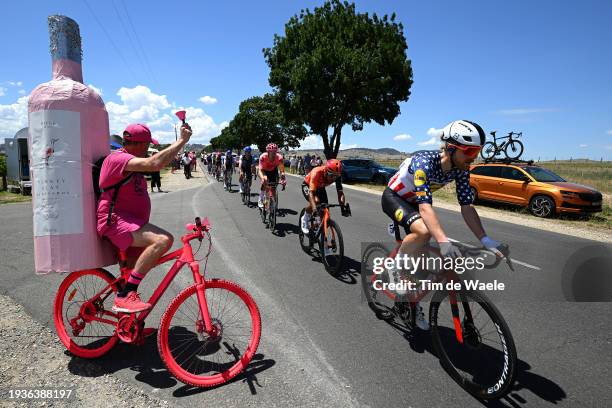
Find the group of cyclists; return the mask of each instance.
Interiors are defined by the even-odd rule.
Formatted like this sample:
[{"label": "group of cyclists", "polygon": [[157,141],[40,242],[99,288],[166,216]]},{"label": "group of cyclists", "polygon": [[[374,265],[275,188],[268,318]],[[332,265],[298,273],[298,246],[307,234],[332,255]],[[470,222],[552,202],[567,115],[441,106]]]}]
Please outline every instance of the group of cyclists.
[{"label": "group of cyclists", "polygon": [[[441,149],[417,152],[403,162],[396,173],[390,179],[382,195],[381,202],[382,211],[395,223],[405,228],[408,233],[404,238],[398,255],[417,255],[422,247],[432,238],[437,241],[444,257],[460,257],[461,253],[447,236],[432,206],[432,192],[455,180],[457,196],[465,222],[484,247],[500,256],[500,243],[487,236],[472,202],[474,198],[469,185],[469,166],[476,158],[485,141],[485,132],[478,124],[464,119],[449,123],[441,132]],[[169,248],[172,242],[172,236],[161,228],[148,224],[148,217],[135,223],[127,205],[121,214],[117,205],[115,215],[119,221],[123,220],[131,228],[108,228],[109,233],[99,230],[101,235],[120,234],[120,239],[115,239],[123,249],[132,246],[139,247],[138,256],[133,263],[133,276],[128,282],[129,287],[122,291],[118,309],[124,312],[143,310],[149,304],[143,304],[136,292],[137,285],[154,262]],[[250,147],[245,147],[238,159],[240,192],[258,176],[261,181],[258,206],[262,207],[267,183],[286,183],[284,159],[276,144],[270,142],[259,158],[255,158]],[[318,205],[328,203],[326,187],[334,183],[343,215],[350,214],[341,182],[342,161],[330,158],[324,165],[313,168],[302,181],[308,186],[308,202],[299,225],[303,232],[308,234],[310,220]],[[137,143],[125,148],[120,162],[112,170],[120,172],[108,181],[102,176],[100,180],[101,187],[129,172],[150,171],[166,164],[166,158],[163,152],[151,158],[141,158],[147,148],[140,149]],[[236,159],[230,150],[203,155],[202,159],[209,173],[230,186]],[[129,125],[123,135],[128,141],[134,128],[139,132],[132,139],[148,144],[152,139],[145,125]],[[181,129],[181,139],[168,148],[173,154],[189,140],[191,129],[185,124]],[[419,305],[417,309],[417,327],[427,331],[429,326]],[[399,272],[392,268],[388,270],[389,279],[397,281],[401,278]],[[106,219],[104,196],[99,209],[99,219]],[[124,194],[129,197],[129,189],[124,189]]]}]

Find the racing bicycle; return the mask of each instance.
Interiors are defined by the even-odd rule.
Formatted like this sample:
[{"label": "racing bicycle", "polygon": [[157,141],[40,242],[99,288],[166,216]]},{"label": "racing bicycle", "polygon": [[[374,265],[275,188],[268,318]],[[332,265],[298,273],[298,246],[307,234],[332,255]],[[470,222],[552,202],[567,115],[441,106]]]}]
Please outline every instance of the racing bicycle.
[{"label": "racing bicycle", "polygon": [[232,191],[232,179],[233,169],[229,168],[231,169],[225,169],[224,174],[224,189],[230,192]]},{"label": "racing bicycle", "polygon": [[[205,279],[206,268],[212,248],[210,232],[211,226],[206,218],[203,223],[198,216],[193,224],[185,225],[189,232],[182,237],[182,248],[165,255],[158,261],[157,265],[176,260],[149,300],[153,308],[136,314],[117,313],[111,310],[115,294],[125,283],[130,273],[125,264],[126,256],[124,251],[119,252],[121,274],[118,278],[103,268],[83,270],[70,273],[61,284],[55,298],[54,307],[54,324],[60,340],[73,355],[83,358],[97,358],[109,352],[119,341],[139,345],[145,344],[145,320],[183,266],[188,266],[193,275],[194,283],[183,290],[171,301],[161,318],[157,339],[159,354],[166,367],[180,381],[198,387],[211,387],[225,383],[246,369],[257,350],[261,333],[261,321],[258,308],[252,297],[242,288],[235,283],[220,279]],[[197,239],[201,244],[205,235],[208,241],[208,251],[205,256],[204,271],[200,272],[200,264],[195,258],[190,242]]]},{"label": "racing bicycle", "polygon": [[244,174],[241,181],[240,182],[242,185],[242,198],[243,204],[246,204],[249,208],[251,204],[250,198],[252,181],[252,178],[249,176],[248,178],[246,174]]},{"label": "racing bicycle", "polygon": [[[339,204],[330,204],[322,203],[317,206],[315,213],[311,216],[309,230],[308,234],[304,234],[300,226],[299,231],[299,238],[301,247],[306,253],[310,254],[315,244],[318,243],[319,251],[323,265],[328,272],[336,277],[342,270],[344,258],[344,249],[342,232],[336,222],[331,219],[329,208],[338,207],[343,207]],[[349,205],[345,204],[342,214],[351,215]],[[305,212],[303,208],[299,215],[298,221],[298,225],[301,225],[301,220]]]},{"label": "racing bicycle", "polygon": [[[481,149],[481,157],[485,160],[490,160],[502,152],[503,152],[507,159],[514,160],[518,159],[522,154],[524,147],[521,141],[516,139],[522,136],[522,132],[517,133],[515,132],[509,132],[507,136],[496,137],[496,131],[489,132],[493,137],[493,141],[486,142]],[[502,139],[509,139],[499,144],[496,142]],[[513,134],[517,137],[513,139]]]},{"label": "racing bicycle", "polygon": [[[435,283],[460,283],[461,290],[449,290],[449,286],[443,285],[443,289],[434,291],[430,302],[429,313],[433,346],[442,365],[458,384],[477,398],[486,399],[499,399],[509,391],[514,381],[517,363],[517,353],[510,329],[499,311],[484,293],[466,288],[465,283],[453,269],[435,270],[431,269],[418,271],[416,276]],[[382,259],[395,258],[402,242],[396,221],[392,226],[397,246],[390,252],[382,243],[371,243],[364,249],[362,261],[362,289],[369,306],[379,318],[386,320],[401,319],[410,330],[415,327],[416,305],[431,292],[427,287],[419,286],[400,296],[394,291],[386,289],[384,284],[391,281],[388,270],[378,274],[374,273],[375,263]],[[494,268],[504,259],[512,270],[508,246],[497,248],[504,254],[504,258],[494,256],[495,262],[483,266],[487,269]],[[427,245],[422,252],[428,259],[442,259],[440,249]],[[483,255],[483,250],[456,244],[464,256]]]},{"label": "racing bicycle", "polygon": [[[278,194],[277,187],[279,183],[277,182],[272,182],[268,181],[265,192],[263,202],[263,208],[259,208],[260,214],[262,221],[271,231],[273,233],[275,232],[276,222],[278,207]],[[284,192],[285,184],[282,184]]]}]

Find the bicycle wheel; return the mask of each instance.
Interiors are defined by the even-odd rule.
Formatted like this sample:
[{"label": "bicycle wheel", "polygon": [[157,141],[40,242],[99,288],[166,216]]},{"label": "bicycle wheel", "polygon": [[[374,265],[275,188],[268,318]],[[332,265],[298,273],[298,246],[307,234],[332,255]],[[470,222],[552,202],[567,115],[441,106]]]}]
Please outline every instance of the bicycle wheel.
[{"label": "bicycle wheel", "polygon": [[309,201],[309,187],[307,184],[303,183],[301,189],[303,195],[306,200]]},{"label": "bicycle wheel", "polygon": [[212,322],[216,332],[213,336],[204,331],[204,323],[201,317],[197,295],[196,284],[186,288],[174,298],[162,316],[158,337],[158,346],[160,355],[168,370],[178,379],[184,383],[199,387],[211,387],[227,382],[246,369],[257,349],[261,333],[261,321],[257,305],[250,295],[235,283],[217,279],[205,281],[205,297]]},{"label": "bicycle wheel", "polygon": [[319,238],[319,247],[322,261],[327,271],[333,275],[337,275],[341,272],[344,259],[344,250],[342,233],[337,224],[331,218],[327,222],[327,231],[321,231]]},{"label": "bicycle wheel", "polygon": [[[103,269],[90,269],[70,273],[62,282],[55,297],[53,314],[56,331],[62,343],[73,355],[83,358],[96,358],[105,354],[117,343],[116,326],[118,321],[117,316],[111,309],[118,287],[112,284],[116,279],[112,274]],[[107,323],[94,320],[93,318],[106,318]],[[100,292],[99,296],[94,298]]]},{"label": "bicycle wheel", "polygon": [[389,276],[386,270],[380,274],[374,273],[374,264],[380,262],[374,260],[388,258],[389,251],[381,243],[372,243],[366,247],[361,262],[361,276],[362,290],[369,307],[379,318],[391,316],[396,294],[387,290],[382,290],[383,284],[391,282]]},{"label": "bicycle wheel", "polygon": [[312,245],[312,241],[311,234],[313,233],[306,234],[302,231],[301,226],[301,221],[303,216],[304,216],[305,211],[304,207],[299,214],[298,223],[299,230],[298,235],[299,237],[300,245],[303,251],[310,255],[311,253]]},{"label": "bicycle wheel", "polygon": [[522,142],[518,140],[512,140],[505,146],[504,150],[505,156],[509,159],[518,159],[521,155],[523,151],[524,148]]},{"label": "bicycle wheel", "polygon": [[[486,296],[480,292],[464,290],[456,293],[459,310],[459,317],[456,323],[453,319],[450,302],[444,300],[449,296],[447,291],[437,291],[430,304],[430,318],[434,348],[444,368],[459,385],[478,398],[487,399],[498,399],[508,392],[514,381],[517,357],[514,342],[510,331],[501,314]],[[455,323],[460,324],[463,336],[462,342],[458,341],[455,331]]]},{"label": "bicycle wheel", "polygon": [[494,158],[496,154],[496,147],[495,143],[491,142],[486,142],[483,146],[480,153],[482,158],[485,160],[488,160]]},{"label": "bicycle wheel", "polygon": [[271,231],[272,232],[274,233],[276,224],[277,204],[275,199],[271,198],[269,202],[269,215],[268,213],[269,222],[268,224]]}]

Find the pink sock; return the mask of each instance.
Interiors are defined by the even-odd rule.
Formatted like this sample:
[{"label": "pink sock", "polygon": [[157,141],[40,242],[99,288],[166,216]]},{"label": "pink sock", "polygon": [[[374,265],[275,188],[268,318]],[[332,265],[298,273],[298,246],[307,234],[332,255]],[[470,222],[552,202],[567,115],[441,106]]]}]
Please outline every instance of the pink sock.
[{"label": "pink sock", "polygon": [[139,273],[134,270],[131,271],[133,272],[131,272],[127,282],[131,284],[138,285],[139,285],[141,281],[141,280],[146,276]]}]

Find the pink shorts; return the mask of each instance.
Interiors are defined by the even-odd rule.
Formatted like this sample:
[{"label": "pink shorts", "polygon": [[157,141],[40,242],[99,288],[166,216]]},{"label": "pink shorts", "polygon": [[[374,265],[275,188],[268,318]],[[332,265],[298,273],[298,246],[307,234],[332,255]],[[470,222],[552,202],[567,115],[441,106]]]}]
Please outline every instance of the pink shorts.
[{"label": "pink shorts", "polygon": [[[106,225],[107,216],[102,214],[98,215],[98,228],[99,234],[106,237],[120,250],[125,251],[132,245],[133,239],[132,232],[138,230],[147,223],[147,221],[128,216],[123,216],[119,217],[114,212],[111,217],[111,226]],[[144,248],[138,248],[141,252]]]}]

